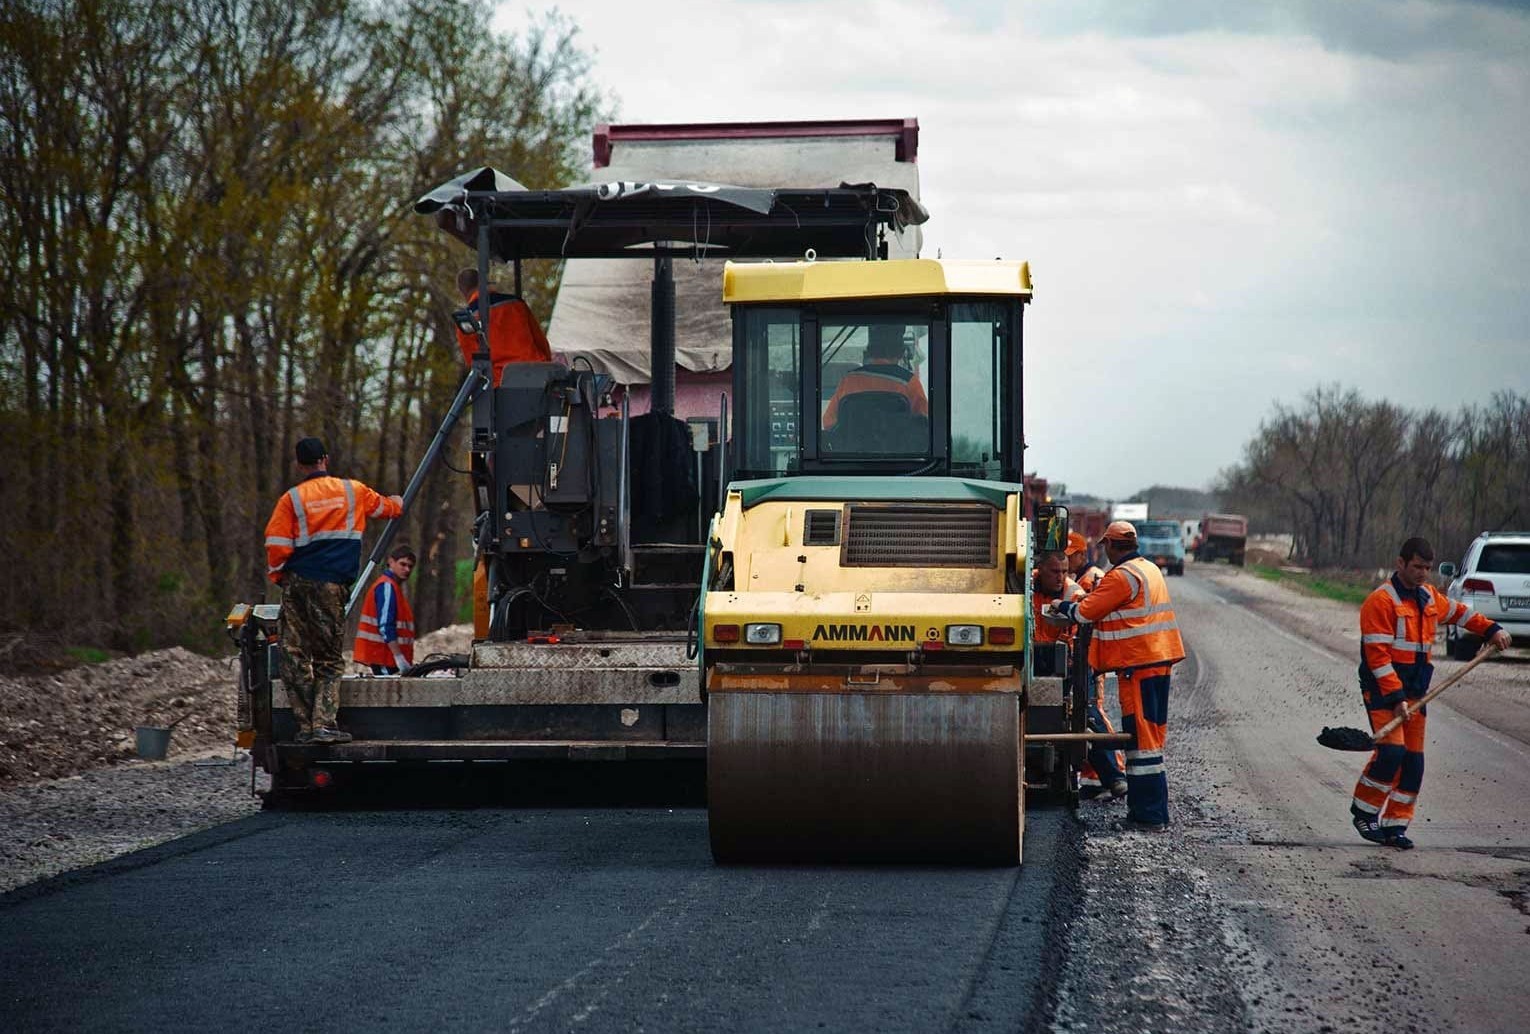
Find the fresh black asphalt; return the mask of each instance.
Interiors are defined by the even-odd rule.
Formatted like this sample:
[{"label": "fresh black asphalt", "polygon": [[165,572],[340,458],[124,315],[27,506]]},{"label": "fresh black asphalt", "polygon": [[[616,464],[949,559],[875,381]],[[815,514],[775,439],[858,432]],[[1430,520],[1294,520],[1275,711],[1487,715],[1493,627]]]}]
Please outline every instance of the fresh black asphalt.
[{"label": "fresh black asphalt", "polygon": [[1065,810],[1031,809],[1024,867],[1017,869],[717,868],[709,856],[704,808],[563,806],[263,813],[0,897],[0,1031],[203,1031],[256,1026],[273,1030],[719,1031],[854,1031],[1027,1030],[1045,1025],[1062,930],[1077,901],[1078,825]]}]

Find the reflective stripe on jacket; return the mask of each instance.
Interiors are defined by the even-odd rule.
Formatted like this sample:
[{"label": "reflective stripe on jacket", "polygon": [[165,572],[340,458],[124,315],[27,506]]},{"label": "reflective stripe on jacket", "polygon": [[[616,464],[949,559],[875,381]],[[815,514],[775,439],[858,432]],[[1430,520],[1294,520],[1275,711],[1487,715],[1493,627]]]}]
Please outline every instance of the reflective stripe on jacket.
[{"label": "reflective stripe on jacket", "polygon": [[349,585],[359,574],[362,536],[367,518],[395,518],[401,516],[401,506],[361,482],[332,476],[319,470],[279,497],[268,522],[265,534],[269,579],[278,583],[288,573],[318,581]]},{"label": "reflective stripe on jacket", "polygon": [[1184,659],[1185,652],[1164,576],[1158,566],[1133,552],[1105,573],[1094,590],[1088,593],[1078,605],[1076,615],[1080,624],[1093,624],[1094,630],[1090,644],[1090,663],[1098,671],[1116,671],[1160,664],[1174,664]]},{"label": "reflective stripe on jacket", "polygon": [[1069,624],[1062,624],[1046,620],[1041,615],[1042,605],[1059,600],[1076,601],[1084,595],[1084,590],[1070,577],[1065,579],[1062,593],[1057,596],[1047,595],[1033,580],[1032,603],[1033,627],[1032,639],[1034,643],[1044,644],[1072,640],[1074,628]]},{"label": "reflective stripe on jacket", "polygon": [[412,608],[398,581],[391,571],[385,571],[374,583],[364,599],[353,650],[353,659],[358,664],[396,667],[396,662],[389,644],[397,645],[406,664],[413,664],[413,648],[415,629]]},{"label": "reflective stripe on jacket", "polygon": [[[498,386],[505,366],[512,362],[552,362],[550,345],[541,327],[527,304],[517,296],[491,291],[488,336],[493,385]],[[479,344],[476,335],[465,333],[458,327],[457,340],[466,365],[470,366]],[[479,317],[477,293],[467,303],[467,309],[473,318]]]},{"label": "reflective stripe on jacket", "polygon": [[1429,657],[1439,623],[1452,624],[1484,638],[1495,635],[1500,626],[1461,603],[1451,601],[1429,583],[1410,591],[1395,574],[1366,598],[1360,612],[1361,653],[1360,678],[1368,709],[1393,709],[1405,699],[1418,699],[1427,691],[1433,670]]}]

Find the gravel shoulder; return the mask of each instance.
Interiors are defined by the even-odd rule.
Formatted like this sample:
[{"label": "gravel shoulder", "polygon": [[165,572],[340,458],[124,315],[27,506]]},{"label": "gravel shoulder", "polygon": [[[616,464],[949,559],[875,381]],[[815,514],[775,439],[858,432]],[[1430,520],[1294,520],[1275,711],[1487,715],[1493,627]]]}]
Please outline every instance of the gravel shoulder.
[{"label": "gravel shoulder", "polygon": [[[235,753],[235,658],[210,658],[175,648],[49,674],[33,675],[0,674],[0,893],[251,814],[260,808],[259,793],[270,785],[265,773],[254,773],[248,752]],[[166,761],[143,761],[135,755],[134,728],[139,725],[166,725],[175,721]],[[444,628],[421,638],[417,657],[439,652],[466,652],[472,626]]]},{"label": "gravel shoulder", "polygon": [[[1081,805],[1083,905],[1067,932],[1052,1031],[1130,1030],[1314,1032],[1520,1031],[1530,994],[1516,974],[1484,961],[1484,945],[1499,960],[1522,952],[1530,887],[1530,752],[1504,731],[1517,721],[1524,696],[1525,669],[1509,657],[1484,666],[1468,682],[1480,691],[1491,726],[1431,704],[1430,763],[1415,834],[1422,848],[1405,854],[1359,842],[1347,824],[1347,800],[1365,755],[1328,752],[1313,742],[1321,725],[1364,725],[1354,673],[1359,649],[1356,607],[1305,595],[1238,570],[1198,565],[1169,584],[1191,656],[1175,669],[1167,754],[1174,827],[1159,835],[1116,830],[1121,805]],[[1441,659],[1442,675],[1459,666]]]}]

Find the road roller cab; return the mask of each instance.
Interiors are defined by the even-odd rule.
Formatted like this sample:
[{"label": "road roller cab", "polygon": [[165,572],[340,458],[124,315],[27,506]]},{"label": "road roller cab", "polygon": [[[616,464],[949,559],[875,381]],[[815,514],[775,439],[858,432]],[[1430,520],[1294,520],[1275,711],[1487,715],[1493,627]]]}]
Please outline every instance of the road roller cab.
[{"label": "road roller cab", "polygon": [[[728,264],[723,295],[733,315],[735,417],[731,482],[710,536],[700,617],[704,685],[708,696],[708,786],[712,849],[719,860],[776,859],[1019,861],[1023,826],[1026,697],[1031,671],[1028,588],[1037,524],[1028,513],[1022,475],[1021,323],[1032,285],[1023,262],[882,261]],[[1048,515],[1043,536],[1064,542],[1066,521]]]}]

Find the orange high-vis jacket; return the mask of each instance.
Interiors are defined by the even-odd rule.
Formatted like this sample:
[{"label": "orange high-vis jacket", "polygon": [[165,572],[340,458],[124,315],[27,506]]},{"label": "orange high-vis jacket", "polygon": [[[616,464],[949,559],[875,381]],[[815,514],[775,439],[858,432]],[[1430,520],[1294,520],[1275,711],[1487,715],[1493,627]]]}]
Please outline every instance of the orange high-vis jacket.
[{"label": "orange high-vis jacket", "polygon": [[1061,594],[1056,596],[1046,594],[1033,580],[1032,604],[1033,631],[1032,635],[1033,643],[1044,644],[1073,640],[1074,625],[1049,621],[1041,616],[1042,605],[1059,600],[1076,601],[1084,596],[1084,590],[1069,576],[1065,581]]},{"label": "orange high-vis jacket", "polygon": [[353,660],[359,664],[397,667],[390,644],[398,647],[406,665],[413,665],[415,628],[412,608],[397,579],[391,571],[386,571],[376,579],[365,596],[353,648]]},{"label": "orange high-vis jacket", "polygon": [[1185,652],[1164,576],[1154,563],[1134,553],[1106,572],[1095,589],[1080,601],[1075,612],[1079,623],[1094,625],[1090,646],[1090,664],[1099,672],[1116,671],[1176,663],[1184,659]]},{"label": "orange high-vis jacket", "polygon": [[1407,589],[1395,575],[1368,596],[1360,610],[1362,657],[1360,675],[1368,709],[1393,709],[1405,699],[1417,699],[1427,691],[1432,668],[1429,658],[1439,622],[1464,627],[1468,632],[1486,638],[1496,634],[1500,626],[1461,603],[1453,602],[1427,583],[1415,591]]},{"label": "orange high-vis jacket", "polygon": [[[488,336],[493,385],[498,386],[505,366],[513,362],[550,362],[552,358],[549,342],[529,306],[517,296],[491,291]],[[464,332],[458,319],[457,339],[466,365],[470,366],[479,344],[476,335]],[[479,316],[477,292],[467,302],[467,311],[475,318]]]},{"label": "orange high-vis jacket", "polygon": [[872,361],[845,373],[824,411],[822,425],[825,430],[831,430],[836,426],[839,405],[844,396],[866,392],[884,392],[901,395],[908,400],[911,414],[918,416],[928,415],[928,400],[918,375],[892,361]]},{"label": "orange high-vis jacket", "polygon": [[267,525],[265,535],[269,580],[280,583],[287,573],[317,581],[350,585],[359,575],[362,536],[367,518],[396,518],[402,515],[402,507],[359,481],[334,477],[319,470],[279,497]]}]

